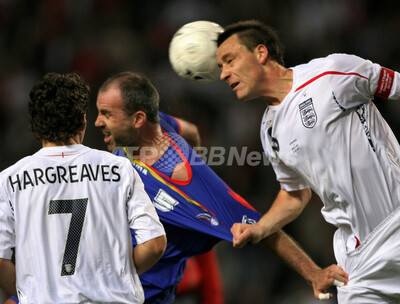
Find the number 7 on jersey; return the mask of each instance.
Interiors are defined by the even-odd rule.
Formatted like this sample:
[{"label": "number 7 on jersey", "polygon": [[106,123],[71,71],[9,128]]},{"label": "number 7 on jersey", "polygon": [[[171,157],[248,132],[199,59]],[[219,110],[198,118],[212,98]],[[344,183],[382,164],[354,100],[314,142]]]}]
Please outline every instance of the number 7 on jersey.
[{"label": "number 7 on jersey", "polygon": [[87,208],[88,198],[83,198],[79,199],[51,200],[49,206],[48,215],[59,214],[64,214],[71,213],[71,219],[65,246],[62,265],[61,270],[61,276],[73,275],[75,271],[77,256],[83,228]]}]

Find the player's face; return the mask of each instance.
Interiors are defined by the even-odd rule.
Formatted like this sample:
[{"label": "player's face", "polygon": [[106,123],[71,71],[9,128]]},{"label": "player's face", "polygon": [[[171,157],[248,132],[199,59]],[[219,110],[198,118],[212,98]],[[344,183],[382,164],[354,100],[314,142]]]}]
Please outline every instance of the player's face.
[{"label": "player's face", "polygon": [[105,135],[104,140],[109,151],[111,151],[117,146],[129,146],[134,145],[132,137],[135,133],[132,122],[132,116],[126,115],[124,108],[124,102],[121,97],[119,89],[115,87],[109,87],[106,91],[98,93],[97,102],[98,115],[94,125],[100,128],[104,135]]},{"label": "player's face", "polygon": [[260,96],[258,92],[258,86],[262,71],[259,60],[257,58],[257,54],[249,51],[239,40],[236,34],[230,37],[220,45],[217,51],[217,60],[221,70],[220,79],[226,82],[234,91],[240,100],[249,100],[257,98]]}]

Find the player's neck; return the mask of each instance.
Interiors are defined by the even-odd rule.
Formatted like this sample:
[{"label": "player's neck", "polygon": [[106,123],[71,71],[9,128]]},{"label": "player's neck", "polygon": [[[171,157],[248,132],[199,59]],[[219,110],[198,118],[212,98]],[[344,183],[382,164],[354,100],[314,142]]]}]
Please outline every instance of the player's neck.
[{"label": "player's neck", "polygon": [[42,139],[42,147],[51,147],[64,146],[77,144],[81,144],[82,142],[80,135],[75,135],[77,136],[72,137],[65,141],[56,141],[54,142]]},{"label": "player's neck", "polygon": [[261,94],[266,101],[271,105],[278,105],[282,102],[292,89],[293,83],[293,70],[284,68],[283,66],[277,64],[272,67],[271,71],[265,74],[272,76],[267,76],[267,78],[264,82],[268,84],[264,87],[264,91]]},{"label": "player's neck", "polygon": [[140,130],[140,139],[141,137],[140,147],[138,153],[141,160],[148,165],[152,165],[164,154],[167,149],[169,145],[169,141],[168,136],[164,134],[159,124],[151,124],[149,123]]}]

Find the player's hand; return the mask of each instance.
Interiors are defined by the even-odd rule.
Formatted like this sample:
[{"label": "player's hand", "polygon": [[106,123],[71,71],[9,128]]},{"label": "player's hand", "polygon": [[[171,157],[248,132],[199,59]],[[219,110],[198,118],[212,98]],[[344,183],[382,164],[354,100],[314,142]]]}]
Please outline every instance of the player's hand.
[{"label": "player's hand", "polygon": [[255,244],[259,242],[262,238],[261,230],[260,229],[257,224],[251,225],[250,224],[234,223],[232,227],[231,228],[231,232],[233,236],[233,246],[237,248],[241,248],[250,242],[250,243]]},{"label": "player's hand", "polygon": [[311,280],[310,282],[313,288],[314,293],[314,297],[321,300],[326,299],[332,298],[333,294],[325,292],[330,287],[334,285],[338,287],[342,286],[347,285],[349,275],[339,266],[334,264],[330,266],[323,269],[316,270],[311,276]]}]

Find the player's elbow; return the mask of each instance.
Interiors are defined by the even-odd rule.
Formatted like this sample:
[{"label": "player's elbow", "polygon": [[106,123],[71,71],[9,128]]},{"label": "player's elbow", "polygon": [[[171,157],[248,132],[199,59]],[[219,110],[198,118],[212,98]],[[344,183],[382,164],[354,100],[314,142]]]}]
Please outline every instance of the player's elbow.
[{"label": "player's elbow", "polygon": [[300,211],[301,212],[305,207],[310,200],[312,195],[310,188],[300,190],[291,192],[290,194],[292,198],[298,202],[297,206]]},{"label": "player's elbow", "polygon": [[291,216],[291,220],[293,220],[299,216],[302,212],[311,198],[312,194],[311,190],[308,188],[296,191],[286,192],[288,196],[287,197],[289,204],[288,204],[290,211]]},{"label": "player's elbow", "polygon": [[16,285],[16,271],[15,266],[11,260],[0,258],[0,290],[2,289],[8,293],[9,294],[15,296],[17,296]]},{"label": "player's elbow", "polygon": [[153,239],[149,241],[148,242],[148,247],[147,249],[152,260],[153,260],[152,263],[155,263],[161,258],[165,251],[167,246],[167,239],[165,234],[161,236]]},{"label": "player's elbow", "polygon": [[312,194],[311,190],[309,188],[301,190],[298,196],[299,200],[299,207],[298,205],[299,211],[298,209],[299,214],[303,211],[309,201],[310,201]]},{"label": "player's elbow", "polygon": [[145,243],[139,244],[135,248],[133,254],[133,258],[137,273],[139,275],[146,271],[152,266],[161,258],[164,253],[166,249],[167,244],[167,240],[165,235],[163,235],[147,241]]},{"label": "player's elbow", "polygon": [[167,245],[167,239],[165,235],[164,235],[154,239],[154,241],[152,244],[152,249],[154,256],[158,257],[157,260],[163,255],[166,249]]}]

